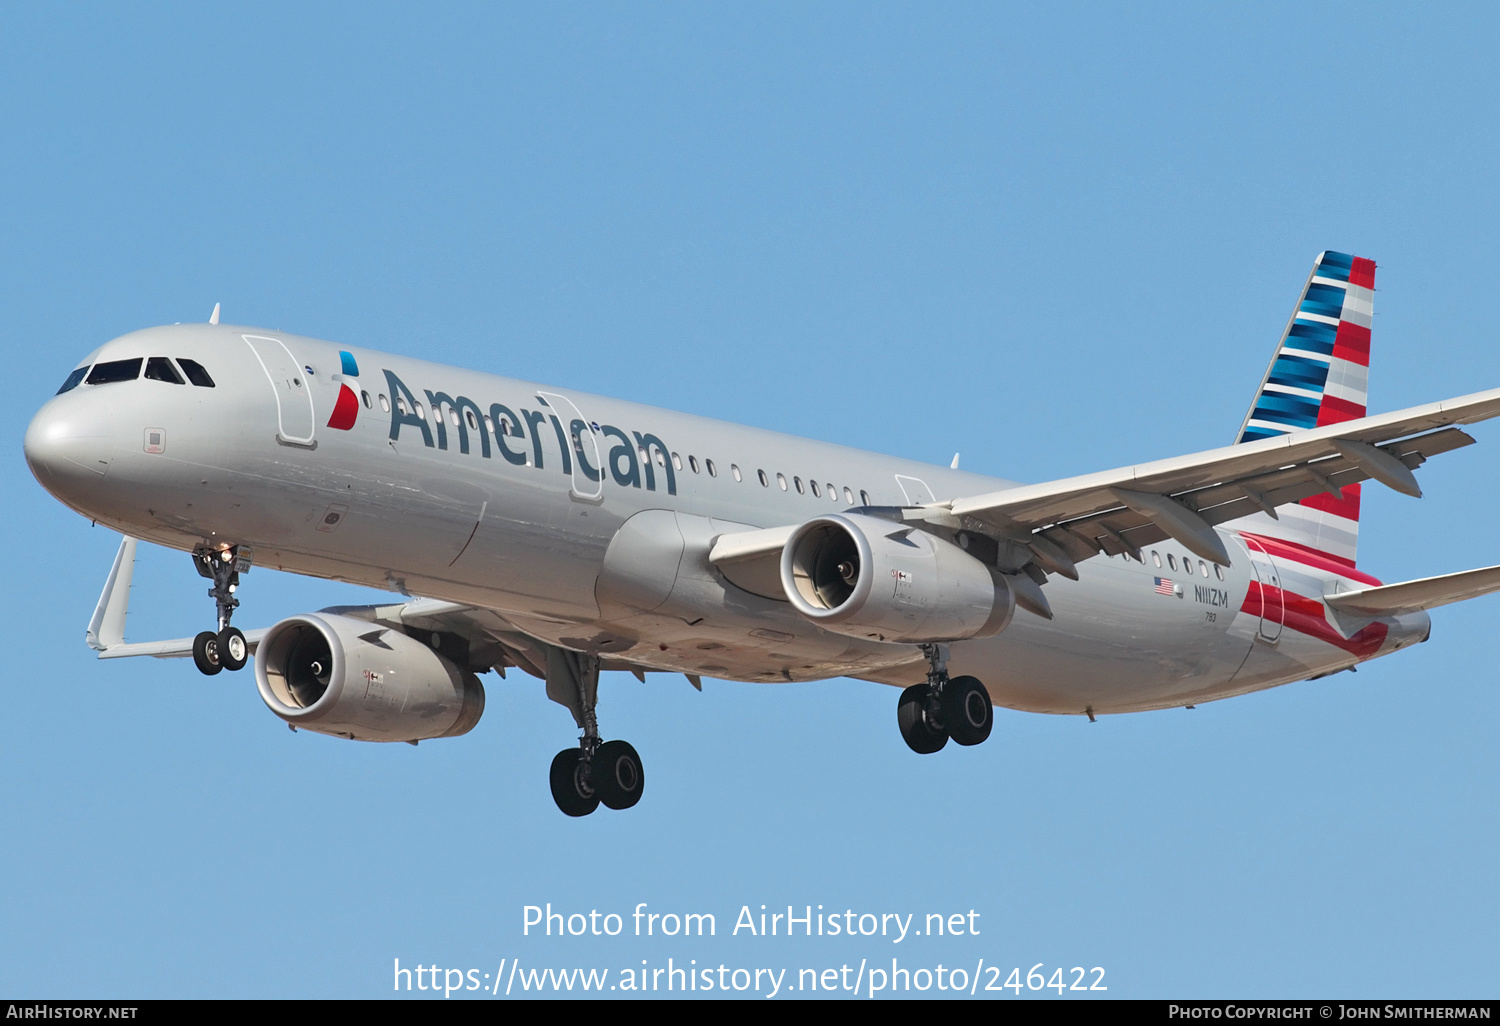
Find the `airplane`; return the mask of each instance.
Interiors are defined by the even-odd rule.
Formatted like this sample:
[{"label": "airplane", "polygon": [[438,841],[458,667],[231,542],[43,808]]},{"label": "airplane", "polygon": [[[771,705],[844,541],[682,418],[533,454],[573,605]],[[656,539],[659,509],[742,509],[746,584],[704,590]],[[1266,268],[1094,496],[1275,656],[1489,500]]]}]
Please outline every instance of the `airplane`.
[{"label": "airplane", "polygon": [[[208,322],[155,327],[119,336],[83,359],[27,427],[24,454],[40,485],[78,513],[125,535],[85,637],[100,657],[190,657],[204,675],[252,665],[260,697],[290,727],[354,740],[415,743],[469,732],[485,709],[480,673],[516,667],[544,681],[547,697],[570,711],[581,736],[553,759],[548,779],[556,805],[570,817],[634,806],[644,793],[644,766],[631,744],[602,734],[596,711],[600,671],[669,672],[747,682],[801,682],[844,676],[898,687],[897,729],[917,754],[986,741],[994,707],[1084,717],[1189,706],[1338,672],[1428,639],[1430,608],[1500,590],[1500,565],[1388,585],[1355,566],[1362,481],[1421,496],[1413,471],[1429,458],[1474,442],[1460,427],[1500,415],[1500,388],[1372,417],[1365,411],[1375,262],[1331,251],[1319,255],[1231,446],[1031,485],[811,440],[267,329]],[[127,601],[138,539],[189,553],[215,604],[216,626],[190,639],[126,643]],[[301,612],[249,633],[232,625],[243,574],[261,566],[397,592],[391,603]]]}]

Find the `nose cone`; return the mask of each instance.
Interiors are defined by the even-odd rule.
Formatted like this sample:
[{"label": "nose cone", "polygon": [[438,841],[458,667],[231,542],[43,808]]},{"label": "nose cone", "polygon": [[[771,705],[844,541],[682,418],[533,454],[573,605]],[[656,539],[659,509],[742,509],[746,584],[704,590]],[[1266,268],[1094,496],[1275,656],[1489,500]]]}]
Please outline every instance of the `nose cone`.
[{"label": "nose cone", "polygon": [[102,483],[113,455],[115,436],[109,412],[89,394],[59,396],[46,404],[29,424],[24,441],[25,458],[34,475],[47,490],[64,501],[75,504],[83,500]]}]

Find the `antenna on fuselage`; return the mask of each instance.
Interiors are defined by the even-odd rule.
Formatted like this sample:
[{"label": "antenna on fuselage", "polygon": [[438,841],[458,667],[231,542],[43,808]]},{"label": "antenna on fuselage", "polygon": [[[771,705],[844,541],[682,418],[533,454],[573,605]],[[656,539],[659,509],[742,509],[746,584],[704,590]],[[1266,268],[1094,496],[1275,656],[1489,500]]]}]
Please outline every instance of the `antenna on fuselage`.
[{"label": "antenna on fuselage", "polygon": [[212,325],[218,325],[220,318],[221,304],[216,303],[209,319],[208,323]]},{"label": "antenna on fuselage", "polygon": [[956,452],[950,465],[950,469],[958,469],[960,454]]}]

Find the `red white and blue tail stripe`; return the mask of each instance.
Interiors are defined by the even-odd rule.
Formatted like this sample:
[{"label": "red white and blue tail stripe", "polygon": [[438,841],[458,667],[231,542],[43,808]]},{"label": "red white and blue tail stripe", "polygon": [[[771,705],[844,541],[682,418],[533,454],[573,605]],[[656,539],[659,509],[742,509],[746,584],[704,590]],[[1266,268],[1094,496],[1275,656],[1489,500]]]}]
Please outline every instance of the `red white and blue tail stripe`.
[{"label": "red white and blue tail stripe", "polygon": [[[1236,441],[1248,442],[1296,431],[1360,418],[1366,416],[1375,262],[1332,251],[1320,253]],[[1354,567],[1358,535],[1360,485],[1346,486],[1338,497],[1322,493],[1278,510],[1279,520],[1260,512],[1228,525],[1244,532],[1274,538],[1340,566]]]}]

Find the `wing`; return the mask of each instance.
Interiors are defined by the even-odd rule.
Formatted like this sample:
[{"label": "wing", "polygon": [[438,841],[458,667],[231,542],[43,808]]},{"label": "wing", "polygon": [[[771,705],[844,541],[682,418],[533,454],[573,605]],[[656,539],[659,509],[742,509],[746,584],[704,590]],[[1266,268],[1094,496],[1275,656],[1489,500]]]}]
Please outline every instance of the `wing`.
[{"label": "wing", "polygon": [[[1213,527],[1263,510],[1274,517],[1276,508],[1324,491],[1337,495],[1344,486],[1372,478],[1413,497],[1421,494],[1412,471],[1431,457],[1475,442],[1457,426],[1500,416],[1500,388],[1463,397],[1160,461],[900,510],[902,518],[946,528],[971,530],[1024,547],[1042,569],[1077,579],[1076,563],[1100,553],[1140,555],[1140,547],[1170,537],[1202,557],[1228,566],[1233,560]],[[795,525],[721,535],[714,543],[708,559],[735,584],[759,594],[780,598],[779,554]]]},{"label": "wing", "polygon": [[1232,561],[1212,526],[1264,510],[1274,516],[1275,508],[1324,491],[1337,494],[1343,486],[1372,478],[1407,494],[1421,495],[1411,471],[1433,456],[1475,441],[1455,426],[1500,416],[1500,388],[1450,400],[1185,456],[936,504],[904,512],[907,519],[923,519],[948,527],[972,527],[1029,547],[1044,568],[1076,578],[1076,562],[1099,553],[1139,555],[1140,546],[1171,537],[1204,558],[1227,565]]},{"label": "wing", "polygon": [[[409,633],[436,632],[463,639],[464,660],[476,673],[490,667],[504,677],[506,668],[514,665],[539,678],[546,679],[546,646],[518,629],[500,613],[488,609],[430,598],[413,598],[408,601],[383,605],[337,606],[322,610]],[[100,659],[137,657],[184,658],[193,656],[193,637],[130,643],[124,637],[138,539],[124,537],[85,635],[88,645],[96,650]],[[661,672],[654,668],[607,656],[600,661],[602,669],[631,671],[643,680],[645,672]],[[259,628],[243,632],[252,653],[269,629]],[[687,677],[699,687],[693,674]]]}]

